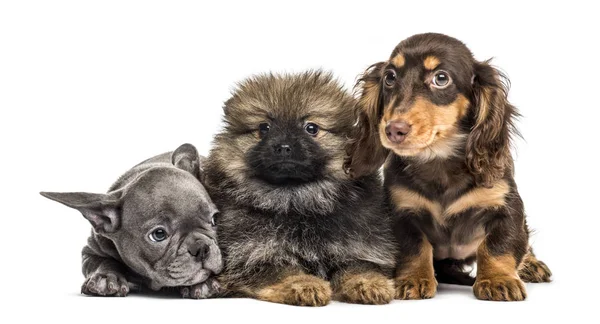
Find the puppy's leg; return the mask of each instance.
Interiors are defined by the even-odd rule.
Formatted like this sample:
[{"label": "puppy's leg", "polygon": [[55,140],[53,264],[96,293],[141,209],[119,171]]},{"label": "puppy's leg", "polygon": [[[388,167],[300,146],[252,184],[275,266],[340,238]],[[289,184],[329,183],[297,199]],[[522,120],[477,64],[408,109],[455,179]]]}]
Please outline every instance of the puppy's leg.
[{"label": "puppy's leg", "polygon": [[386,304],[393,300],[395,293],[394,284],[390,277],[376,265],[368,263],[355,263],[337,271],[333,274],[331,282],[335,299],[345,302],[363,304]]},{"label": "puppy's leg", "polygon": [[[262,265],[252,269],[237,269],[230,267],[220,278],[226,289],[235,292],[240,292],[247,296],[261,300],[278,303],[301,306],[325,306],[330,302],[332,295],[331,286],[329,282],[317,277],[305,273],[302,269],[293,267],[285,268],[278,267],[271,265]],[[243,271],[246,275],[240,275]]]},{"label": "puppy's leg", "polygon": [[431,298],[435,295],[437,287],[437,282],[435,278],[433,263],[433,250],[432,246],[423,233],[411,220],[411,215],[399,214],[394,225],[394,234],[396,238],[398,250],[397,267],[395,277],[395,298],[404,300],[409,299],[424,299]]},{"label": "puppy's leg", "polygon": [[486,238],[479,247],[477,251],[477,274],[473,289],[475,295],[478,299],[498,301],[520,301],[526,299],[526,292],[524,284],[519,277],[517,271],[517,267],[521,262],[527,250],[527,233],[514,224],[520,220],[512,220],[509,215],[497,215],[493,218],[501,220],[496,224],[488,227],[488,232]]},{"label": "puppy's leg", "polygon": [[214,278],[210,278],[205,281],[201,283],[191,286],[181,287],[180,292],[183,298],[200,299],[219,297],[223,290],[218,280]]},{"label": "puppy's leg", "polygon": [[396,294],[395,298],[404,300],[411,299],[426,299],[431,298],[435,295],[437,288],[437,282],[435,278],[433,263],[433,250],[432,246],[427,239],[423,237],[420,244],[416,246],[416,253],[404,255],[400,259],[395,278],[396,290]]},{"label": "puppy's leg", "polygon": [[552,272],[545,263],[537,259],[534,254],[531,247],[528,252],[523,259],[518,269],[518,273],[520,278],[525,282],[533,283],[550,282],[551,280]]},{"label": "puppy's leg", "polygon": [[124,273],[124,268],[122,264],[113,258],[101,256],[92,253],[91,249],[87,246],[83,251],[83,256],[82,269],[83,273],[86,278],[80,292],[87,295],[125,297],[129,292],[129,285]]}]

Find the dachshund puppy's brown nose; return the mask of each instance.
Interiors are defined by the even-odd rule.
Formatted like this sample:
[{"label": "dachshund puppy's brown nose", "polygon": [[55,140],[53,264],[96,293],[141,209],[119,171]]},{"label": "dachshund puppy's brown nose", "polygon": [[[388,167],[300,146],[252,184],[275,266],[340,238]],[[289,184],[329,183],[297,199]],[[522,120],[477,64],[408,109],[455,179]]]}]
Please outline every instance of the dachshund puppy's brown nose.
[{"label": "dachshund puppy's brown nose", "polygon": [[406,136],[410,133],[411,129],[411,125],[404,121],[398,120],[396,121],[390,121],[385,128],[386,134],[389,140],[393,143],[398,144],[405,140]]}]

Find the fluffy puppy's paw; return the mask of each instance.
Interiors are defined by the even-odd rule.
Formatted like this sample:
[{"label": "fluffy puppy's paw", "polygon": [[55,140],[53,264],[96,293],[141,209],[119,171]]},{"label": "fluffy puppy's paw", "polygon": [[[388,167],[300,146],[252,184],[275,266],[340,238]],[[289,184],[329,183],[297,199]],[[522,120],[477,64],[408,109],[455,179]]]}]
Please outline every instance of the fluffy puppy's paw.
[{"label": "fluffy puppy's paw", "polygon": [[523,301],[526,297],[526,292],[524,284],[519,278],[509,276],[499,276],[491,278],[477,278],[473,287],[474,294],[478,299],[494,301]]},{"label": "fluffy puppy's paw", "polygon": [[336,298],[343,302],[363,304],[386,304],[393,300],[395,294],[393,281],[382,274],[377,272],[364,272],[366,273],[349,274],[344,276],[336,294]]},{"label": "fluffy puppy's paw", "polygon": [[212,298],[218,296],[222,292],[222,288],[219,282],[216,279],[210,278],[205,281],[201,283],[194,285],[186,287],[181,287],[180,292],[183,298],[200,299]]},{"label": "fluffy puppy's paw", "polygon": [[278,303],[301,306],[325,306],[330,302],[332,294],[330,283],[317,277],[305,274],[289,276],[277,283],[266,287],[257,292],[257,298],[263,300]]},{"label": "fluffy puppy's paw", "polygon": [[111,272],[96,272],[89,276],[85,281],[81,289],[81,293],[88,295],[99,296],[106,296],[125,297],[129,292],[129,286],[125,277],[119,273]]},{"label": "fluffy puppy's paw", "polygon": [[527,256],[523,261],[519,270],[518,275],[524,282],[535,283],[550,282],[551,280],[552,272],[545,263],[532,256]]},{"label": "fluffy puppy's paw", "polygon": [[403,300],[428,299],[434,297],[437,290],[437,286],[438,284],[435,277],[420,278],[416,277],[403,277],[401,278],[396,278],[395,281],[396,288],[395,289],[395,298]]}]

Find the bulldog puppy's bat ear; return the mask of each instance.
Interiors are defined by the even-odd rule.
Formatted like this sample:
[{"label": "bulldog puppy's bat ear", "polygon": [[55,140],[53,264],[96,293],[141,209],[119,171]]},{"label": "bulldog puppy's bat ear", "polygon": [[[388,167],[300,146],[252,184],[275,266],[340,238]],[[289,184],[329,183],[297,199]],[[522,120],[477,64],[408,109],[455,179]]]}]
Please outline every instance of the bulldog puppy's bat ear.
[{"label": "bulldog puppy's bat ear", "polygon": [[177,148],[172,154],[172,163],[178,168],[187,171],[193,175],[202,182],[204,182],[204,174],[203,165],[205,158],[199,155],[196,148],[193,145],[186,143]]},{"label": "bulldog puppy's bat ear", "polygon": [[121,201],[121,192],[115,192],[108,194],[102,194],[79,192],[66,192],[62,193],[56,192],[40,192],[41,195],[49,199],[53,200],[80,211],[85,218],[92,224],[96,232],[101,233],[110,233],[114,232],[119,228],[121,219],[120,211]]}]

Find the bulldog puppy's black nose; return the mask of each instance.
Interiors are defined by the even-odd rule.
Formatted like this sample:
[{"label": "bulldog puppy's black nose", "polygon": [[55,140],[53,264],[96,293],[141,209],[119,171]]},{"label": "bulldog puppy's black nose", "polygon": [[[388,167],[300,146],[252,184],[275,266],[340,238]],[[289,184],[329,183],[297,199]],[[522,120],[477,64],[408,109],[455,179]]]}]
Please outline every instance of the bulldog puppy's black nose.
[{"label": "bulldog puppy's black nose", "polygon": [[197,241],[193,243],[188,247],[188,252],[198,260],[203,260],[208,252],[209,247],[204,243],[200,241]]},{"label": "bulldog puppy's black nose", "polygon": [[286,144],[277,144],[279,145],[274,145],[273,149],[275,154],[282,157],[287,157],[291,156],[292,150],[291,146]]},{"label": "bulldog puppy's black nose", "polygon": [[404,121],[400,120],[390,121],[387,125],[385,129],[387,138],[393,143],[398,144],[405,140],[406,136],[410,133],[411,129],[411,125]]}]

